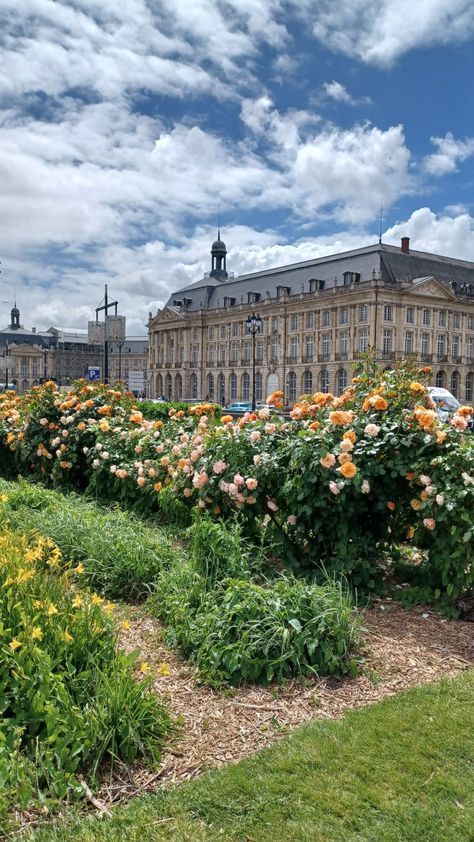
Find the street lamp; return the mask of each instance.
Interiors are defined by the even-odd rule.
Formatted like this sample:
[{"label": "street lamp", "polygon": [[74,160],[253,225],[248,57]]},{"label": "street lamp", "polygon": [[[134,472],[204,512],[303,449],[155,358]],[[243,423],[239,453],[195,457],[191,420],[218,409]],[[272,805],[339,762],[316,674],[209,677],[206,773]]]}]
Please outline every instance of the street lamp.
[{"label": "street lamp", "polygon": [[43,374],[44,382],[48,381],[47,380],[47,361],[48,349],[46,346],[43,350],[44,360],[44,367]]},{"label": "street lamp", "polygon": [[247,331],[252,337],[252,411],[255,411],[256,405],[256,393],[255,389],[256,383],[256,372],[255,343],[255,338],[257,334],[262,332],[263,325],[263,321],[259,315],[252,314],[246,318],[246,327]]}]

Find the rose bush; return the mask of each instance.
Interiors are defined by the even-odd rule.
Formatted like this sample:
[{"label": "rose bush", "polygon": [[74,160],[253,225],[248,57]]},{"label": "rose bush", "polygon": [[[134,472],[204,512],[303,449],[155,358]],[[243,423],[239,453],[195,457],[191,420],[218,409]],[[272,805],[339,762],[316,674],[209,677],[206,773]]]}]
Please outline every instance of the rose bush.
[{"label": "rose bush", "polygon": [[[401,362],[392,372],[381,372],[368,357],[350,386],[340,397],[321,393],[303,396],[286,419],[264,408],[235,421],[230,416],[215,417],[209,404],[182,410],[170,409],[165,420],[149,421],[120,392],[81,384],[63,396],[50,383],[25,399],[5,399],[0,422],[2,449],[16,458],[18,470],[30,470],[52,484],[74,483],[105,499],[118,500],[145,513],[160,513],[189,524],[194,509],[211,511],[215,517],[224,518],[237,511],[246,536],[257,542],[269,542],[285,564],[346,575],[355,587],[376,591],[384,574],[383,559],[402,541],[416,541],[426,547],[428,559],[413,572],[413,580],[423,576],[425,596],[449,605],[473,587],[471,562],[474,537],[469,527],[472,513],[471,485],[459,480],[460,475],[474,476],[473,449],[465,433],[470,407],[461,408],[448,425],[441,425],[424,383],[430,372]],[[424,475],[434,481],[424,487]],[[278,405],[279,393],[269,400]]]}]

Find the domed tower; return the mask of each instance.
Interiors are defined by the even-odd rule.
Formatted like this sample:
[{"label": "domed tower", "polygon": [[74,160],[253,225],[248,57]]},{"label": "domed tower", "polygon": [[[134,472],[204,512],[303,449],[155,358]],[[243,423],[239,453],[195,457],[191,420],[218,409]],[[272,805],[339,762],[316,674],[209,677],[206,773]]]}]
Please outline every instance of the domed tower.
[{"label": "domed tower", "polygon": [[13,330],[19,329],[21,327],[20,322],[20,311],[16,304],[16,300],[14,306],[11,310],[11,320],[10,329]]},{"label": "domed tower", "polygon": [[213,242],[211,250],[212,264],[210,276],[224,281],[228,276],[226,269],[226,257],[227,251],[225,243],[220,238],[220,229],[218,229],[218,236],[217,240]]}]

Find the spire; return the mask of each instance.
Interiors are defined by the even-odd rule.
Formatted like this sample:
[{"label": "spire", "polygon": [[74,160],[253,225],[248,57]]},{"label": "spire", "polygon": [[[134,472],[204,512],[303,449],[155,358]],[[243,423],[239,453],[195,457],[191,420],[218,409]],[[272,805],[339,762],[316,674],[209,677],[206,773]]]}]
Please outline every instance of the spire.
[{"label": "spire", "polygon": [[20,322],[20,312],[17,306],[16,299],[15,295],[15,301],[14,306],[11,310],[11,319],[10,330],[16,330],[21,327]]}]

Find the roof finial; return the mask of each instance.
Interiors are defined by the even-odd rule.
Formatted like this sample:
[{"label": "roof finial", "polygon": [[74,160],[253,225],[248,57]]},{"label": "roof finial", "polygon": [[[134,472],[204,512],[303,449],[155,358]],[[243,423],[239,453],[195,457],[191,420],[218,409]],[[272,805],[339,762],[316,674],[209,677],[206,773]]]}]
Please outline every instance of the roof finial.
[{"label": "roof finial", "polygon": [[381,197],[380,204],[379,225],[379,245],[383,244],[382,243],[382,232],[383,212],[383,200]]},{"label": "roof finial", "polygon": [[219,240],[221,239],[220,228],[221,221],[220,212],[220,203],[218,206],[218,235],[217,239]]}]

